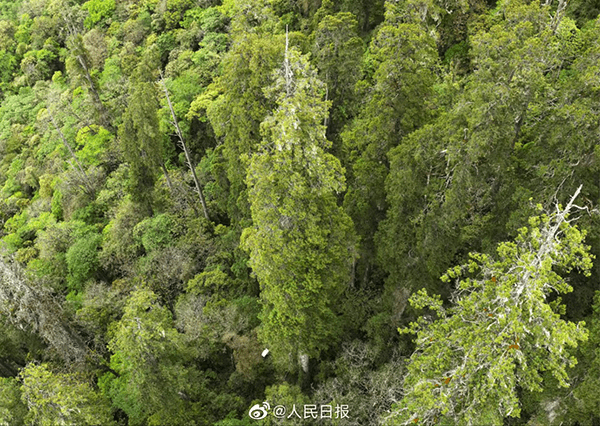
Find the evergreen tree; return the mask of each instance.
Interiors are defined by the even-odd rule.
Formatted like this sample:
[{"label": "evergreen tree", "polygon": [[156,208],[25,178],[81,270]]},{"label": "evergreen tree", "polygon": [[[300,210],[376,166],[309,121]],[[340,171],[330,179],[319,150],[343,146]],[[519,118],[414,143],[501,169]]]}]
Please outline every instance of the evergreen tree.
[{"label": "evergreen tree", "polygon": [[107,373],[100,379],[100,385],[105,395],[110,397],[114,405],[127,413],[130,425],[170,425],[193,424],[188,411],[192,407],[186,405],[189,398],[184,392],[192,383],[185,384],[182,375],[189,373],[183,365],[178,365],[183,355],[181,336],[173,326],[172,314],[165,308],[158,304],[157,297],[152,291],[145,289],[134,290],[128,300],[121,320],[113,323],[110,330],[111,337],[108,346],[112,353],[110,363],[112,369],[120,375],[116,376],[111,372]]},{"label": "evergreen tree", "polygon": [[[434,73],[437,57],[434,38],[425,24],[411,16],[403,16],[395,7],[395,2],[388,2],[385,20],[371,43],[369,55],[370,61],[369,67],[375,69],[374,74],[371,70],[361,85],[366,96],[366,102],[360,114],[345,130],[341,136],[349,171],[348,178],[350,185],[344,201],[344,206],[356,224],[357,231],[361,238],[361,263],[359,274],[367,282],[372,275],[375,248],[373,240],[379,222],[384,219],[387,206],[384,182],[388,174],[388,152],[399,144],[409,134],[423,125],[431,118],[433,95]],[[363,88],[367,85],[371,85],[370,91]]]},{"label": "evergreen tree", "polygon": [[[319,71],[319,77],[327,86],[327,98],[332,100],[332,110],[327,125],[327,134],[339,136],[339,131],[354,114],[358,104],[355,92],[355,86],[361,75],[361,68],[362,56],[365,49],[364,43],[358,35],[358,23],[355,16],[348,12],[334,15],[326,15],[319,23],[314,33],[314,42],[313,51],[314,61]],[[341,151],[339,146],[334,149]]]},{"label": "evergreen tree", "polygon": [[223,137],[222,154],[226,161],[226,171],[229,185],[228,190],[229,194],[227,209],[230,219],[235,223],[243,222],[249,217],[249,211],[245,178],[247,165],[240,161],[242,155],[255,151],[260,142],[260,124],[274,106],[271,100],[265,97],[263,90],[270,84],[271,72],[281,60],[281,48],[274,42],[273,35],[249,33],[237,36],[231,49],[222,61],[224,73],[215,81],[214,88],[224,92],[208,105],[207,114],[217,137]]},{"label": "evergreen tree", "polygon": [[267,0],[251,0],[243,2],[227,1],[220,10],[231,17],[230,32],[231,46],[220,63],[221,73],[208,88],[206,95],[201,95],[205,100],[207,116],[217,137],[223,140],[220,152],[225,161],[228,197],[226,209],[229,217],[237,232],[247,225],[250,214],[246,184],[247,164],[241,161],[242,156],[256,151],[261,139],[260,124],[274,107],[273,101],[265,96],[264,90],[272,83],[271,74],[281,61],[283,55],[280,32],[275,29],[276,18]]},{"label": "evergreen tree", "polygon": [[592,258],[583,242],[585,235],[570,223],[569,213],[578,207],[573,204],[581,186],[567,206],[550,215],[544,214],[529,219],[529,227],[521,228],[515,242],[501,243],[497,249],[498,260],[487,255],[472,253],[468,264],[451,268],[441,279],[447,282],[456,279],[453,307],[445,309],[440,297],[431,297],[423,289],[411,297],[411,303],[418,308],[429,307],[439,318],[432,322],[425,315],[403,332],[417,332],[417,347],[410,360],[404,383],[405,397],[395,408],[389,424],[400,425],[419,424],[502,425],[504,417],[520,417],[519,390],[539,391],[543,389],[541,372],[550,371],[560,386],[569,387],[566,369],[577,362],[567,349],[587,339],[588,333],[583,322],[577,324],[561,319],[564,309],[560,298],[550,301],[552,293],[568,293],[574,289],[558,273],[567,273],[576,267],[589,276]]},{"label": "evergreen tree", "polygon": [[283,69],[278,70],[275,83],[267,93],[276,100],[277,108],[260,126],[264,138],[259,151],[250,158],[247,180],[252,214],[253,226],[245,229],[242,237],[243,245],[250,253],[250,264],[261,285],[263,306],[260,336],[280,363],[294,364],[294,357],[302,357],[304,371],[308,357],[317,356],[339,337],[340,325],[336,315],[335,303],[348,284],[350,267],[354,254],[354,240],[351,220],[336,203],[336,195],[344,189],[343,170],[338,159],[326,152],[331,143],[325,138],[324,119],[327,115],[328,102],[323,101],[324,88],[306,59],[294,47],[286,51]]},{"label": "evergreen tree", "polygon": [[158,95],[158,89],[155,82],[158,70],[158,52],[156,46],[150,46],[146,51],[141,62],[137,67],[127,109],[123,116],[123,123],[119,130],[119,137],[123,144],[122,150],[124,158],[130,165],[130,189],[133,199],[139,202],[147,211],[151,211],[151,193],[155,182],[157,170],[160,166],[168,180],[168,173],[164,164],[163,155],[163,136],[160,132],[159,127],[158,111],[160,107]]},{"label": "evergreen tree", "polygon": [[21,398],[27,406],[29,411],[26,417],[26,424],[33,424],[44,426],[75,424],[83,426],[114,426],[115,422],[112,417],[110,407],[107,400],[100,395],[81,377],[68,373],[53,373],[46,364],[36,365],[31,363],[19,373],[23,383],[21,387]]},{"label": "evergreen tree", "polygon": [[379,264],[388,274],[386,287],[404,286],[413,289],[426,286],[447,293],[445,288],[440,288],[437,278],[454,262],[459,262],[471,251],[491,252],[499,241],[515,235],[519,226],[531,213],[527,199],[536,193],[536,200],[548,205],[559,187],[564,186],[567,191],[576,189],[575,182],[585,182],[585,192],[596,192],[597,182],[578,166],[584,162],[591,165],[592,137],[589,132],[593,125],[588,119],[597,121],[597,114],[587,107],[589,93],[573,82],[569,91],[563,90],[563,81],[574,79],[570,56],[580,40],[570,21],[537,2],[525,3],[518,0],[500,2],[491,22],[470,38],[475,71],[463,80],[461,89],[447,81],[444,85],[453,101],[433,122],[414,131],[389,152],[390,172],[386,180],[386,199],[389,205],[385,219],[379,226],[376,242]]}]

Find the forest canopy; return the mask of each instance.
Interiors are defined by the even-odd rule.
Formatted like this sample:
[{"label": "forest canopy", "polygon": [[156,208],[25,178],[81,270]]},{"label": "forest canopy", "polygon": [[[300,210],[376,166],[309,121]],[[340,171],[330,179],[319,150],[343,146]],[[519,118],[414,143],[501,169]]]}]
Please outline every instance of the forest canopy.
[{"label": "forest canopy", "polygon": [[0,0],[0,426],[55,426],[446,425],[600,425],[600,278],[597,260],[600,249],[600,3],[592,0],[299,0]]}]

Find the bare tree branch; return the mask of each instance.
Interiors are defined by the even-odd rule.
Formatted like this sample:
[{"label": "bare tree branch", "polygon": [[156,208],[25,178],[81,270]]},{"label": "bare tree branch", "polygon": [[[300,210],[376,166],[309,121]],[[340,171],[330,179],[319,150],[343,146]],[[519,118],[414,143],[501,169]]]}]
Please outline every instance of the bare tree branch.
[{"label": "bare tree branch", "polygon": [[175,127],[181,146],[184,151],[186,158],[186,162],[193,178],[205,218],[210,220],[204,196],[201,186],[191,159],[191,155],[185,142],[172,105],[167,87],[163,77],[162,71],[160,71],[160,82],[163,88],[173,120],[172,123]]}]

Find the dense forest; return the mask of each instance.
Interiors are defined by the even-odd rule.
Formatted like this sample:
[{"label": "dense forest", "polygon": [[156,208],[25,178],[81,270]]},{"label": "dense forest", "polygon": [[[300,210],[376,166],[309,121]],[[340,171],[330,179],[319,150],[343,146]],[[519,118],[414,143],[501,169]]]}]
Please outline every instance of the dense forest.
[{"label": "dense forest", "polygon": [[600,251],[600,1],[592,0],[272,0],[2,0],[0,14],[0,424],[40,426],[461,425],[600,425]]}]

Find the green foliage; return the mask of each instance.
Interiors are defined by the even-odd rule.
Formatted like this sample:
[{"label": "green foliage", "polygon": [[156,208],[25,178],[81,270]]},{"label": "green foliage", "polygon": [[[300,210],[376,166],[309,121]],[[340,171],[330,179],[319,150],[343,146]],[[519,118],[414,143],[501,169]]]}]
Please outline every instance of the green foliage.
[{"label": "green foliage", "polygon": [[55,222],[54,216],[50,212],[45,212],[36,217],[30,217],[25,209],[21,214],[13,216],[6,224],[7,229],[10,233],[5,236],[3,240],[9,251],[16,251],[32,244],[35,239],[37,232],[42,231]]},{"label": "green foliage", "polygon": [[166,6],[165,10],[161,10],[157,8],[157,13],[153,24],[155,27],[163,25],[165,30],[169,30],[178,26],[179,26],[187,10],[189,10],[196,3],[192,0],[171,0]]},{"label": "green foliage", "polygon": [[2,377],[0,380],[0,423],[17,426],[25,426],[25,417],[27,414],[27,406],[21,399],[21,392],[19,382],[14,378],[8,378]]},{"label": "green foliage", "polygon": [[107,335],[109,325],[118,319],[122,311],[124,303],[122,291],[117,285],[110,289],[106,284],[99,282],[90,282],[80,294],[80,307],[76,313],[76,317],[77,323],[81,325],[87,333],[93,336],[95,347],[103,350],[106,346],[108,340]]},{"label": "green foliage", "polygon": [[137,82],[132,88],[127,109],[123,116],[123,123],[119,130],[119,137],[123,144],[122,154],[131,167],[129,176],[130,182],[129,191],[134,199],[149,211],[151,202],[151,193],[156,177],[157,169],[163,164],[163,136],[159,130],[159,122],[157,113],[159,106],[157,88],[152,80],[158,68],[157,48],[148,49],[148,53],[136,69]]},{"label": "green foliage", "polygon": [[107,130],[102,127],[93,125],[81,129],[77,134],[76,139],[76,144],[79,149],[77,153],[78,158],[86,165],[97,166],[103,162],[103,157],[113,138],[112,134]]},{"label": "green foliage", "polygon": [[261,317],[261,337],[281,364],[291,368],[290,361],[303,354],[317,356],[334,342],[339,335],[338,320],[334,312],[334,306],[349,279],[350,261],[353,254],[352,223],[337,205],[335,195],[344,189],[343,170],[337,158],[325,151],[331,146],[324,136],[323,120],[327,113],[327,103],[322,100],[323,86],[305,58],[293,47],[286,55],[283,68],[277,72],[275,83],[268,91],[276,100],[278,107],[260,126],[264,137],[261,150],[251,157],[247,179],[254,227],[244,229],[242,244],[250,252],[250,264],[261,285],[264,307]]},{"label": "green foliage", "polygon": [[242,420],[234,419],[225,419],[220,421],[214,424],[216,425],[213,426],[252,426],[256,424],[256,421],[252,419],[248,416],[242,418]]},{"label": "green foliage", "polygon": [[[387,281],[390,287],[401,285],[414,289],[424,286],[443,292],[436,278],[454,262],[461,262],[471,250],[490,252],[499,241],[515,235],[520,221],[532,214],[528,198],[535,194],[536,199],[548,204],[559,186],[568,181],[565,191],[571,190],[584,180],[589,191],[597,192],[597,184],[584,179],[585,171],[572,181],[573,166],[582,158],[592,158],[593,149],[586,129],[590,129],[588,102],[579,98],[586,91],[572,81],[567,89],[560,81],[561,70],[570,66],[572,52],[582,41],[571,20],[553,18],[548,9],[538,3],[501,2],[484,27],[474,27],[479,31],[470,38],[473,72],[463,79],[464,89],[459,90],[448,82],[445,89],[454,92],[452,105],[433,122],[413,132],[389,153],[390,173],[386,182],[389,207],[386,220],[380,225],[377,246],[380,266],[390,275]],[[569,100],[562,106],[554,105],[551,100],[555,95]]]},{"label": "green foliage", "polygon": [[58,57],[55,46],[49,45],[44,48],[34,51],[28,51],[21,62],[21,70],[25,76],[29,84],[32,85],[39,80],[48,80],[57,70],[57,61]]},{"label": "green foliage", "polygon": [[313,51],[314,61],[319,71],[319,76],[327,86],[328,98],[333,101],[330,117],[331,123],[328,127],[328,133],[333,134],[338,132],[348,119],[354,115],[357,102],[354,88],[360,76],[362,55],[365,48],[363,41],[358,36],[358,23],[354,15],[350,13],[341,13],[334,15],[327,15],[319,23],[314,35],[314,46]]},{"label": "green foliage", "polygon": [[98,250],[102,241],[101,235],[97,234],[87,234],[76,240],[72,246],[68,250],[65,257],[69,273],[67,278],[68,288],[71,290],[81,291],[86,281],[93,277],[97,270],[99,265],[98,254]]},{"label": "green foliage", "polygon": [[[110,396],[113,404],[127,413],[130,425],[210,425],[214,419],[212,414],[227,407],[228,411],[239,402],[224,393],[219,396],[219,401],[210,400],[215,397],[208,389],[210,374],[204,374],[188,364],[191,352],[187,351],[182,336],[174,327],[171,312],[157,303],[157,297],[150,290],[138,289],[133,291],[126,304],[121,319],[112,325],[109,333],[111,337],[108,346],[112,353],[110,366],[119,376],[107,373],[102,377],[99,384],[104,394]],[[216,404],[207,411],[207,404]]]},{"label": "green foliage", "polygon": [[157,249],[171,245],[175,231],[175,227],[176,223],[172,217],[167,214],[163,214],[150,218],[146,219],[136,225],[133,230],[135,240],[142,245],[147,253]]},{"label": "green foliage", "polygon": [[361,255],[363,262],[360,266],[360,274],[366,278],[363,271],[373,270],[373,255],[375,251],[373,239],[379,223],[384,218],[387,207],[384,183],[388,173],[388,151],[400,144],[407,135],[427,123],[432,115],[434,93],[432,89],[435,78],[434,69],[438,58],[433,37],[421,20],[404,19],[394,13],[388,13],[386,19],[371,42],[369,57],[372,63],[367,66],[374,69],[374,74],[367,77],[361,86],[371,86],[370,90],[360,89],[367,97],[367,102],[357,117],[341,134],[348,173],[349,189],[345,195],[344,204],[346,210],[353,220],[361,240]]},{"label": "green foliage", "polygon": [[133,426],[145,423],[156,424],[155,420],[150,423],[149,418],[164,418],[166,412],[172,415],[171,421],[176,420],[182,407],[181,399],[177,397],[174,373],[177,374],[177,370],[173,370],[174,356],[181,347],[181,338],[173,327],[171,316],[167,309],[158,305],[155,294],[147,290],[135,290],[126,304],[121,321],[112,325],[108,347],[114,353],[111,357],[111,367],[120,375],[116,377],[108,372],[102,380],[101,388],[106,395],[111,397],[113,404],[126,412]]},{"label": "green foliage", "polygon": [[46,364],[30,364],[19,373],[23,384],[21,388],[23,402],[27,404],[29,411],[26,418],[27,424],[34,424],[42,426],[53,426],[59,424],[75,424],[85,426],[99,425],[104,426],[114,425],[110,409],[105,398],[98,394],[84,379],[73,374],[65,373],[53,373]]},{"label": "green foliage", "polygon": [[226,273],[219,269],[215,269],[211,271],[205,271],[198,275],[188,282],[187,287],[187,291],[191,293],[221,293],[230,286],[230,280]]},{"label": "green foliage", "polygon": [[114,217],[103,230],[103,236],[102,251],[100,255],[100,261],[102,266],[113,274],[124,272],[131,270],[139,254],[141,254],[141,248],[134,238],[133,234],[133,230],[136,224],[143,220],[143,216],[127,196],[117,207]]},{"label": "green foliage", "polygon": [[[71,268],[82,274],[79,278],[85,281],[90,271],[85,272],[76,262],[77,255],[82,255],[82,260],[93,258],[94,253],[85,253],[86,237],[94,235],[86,224],[80,221],[72,221],[55,223],[38,232],[35,247],[38,252],[38,257],[29,262],[28,267],[35,275],[57,292],[64,292],[66,279],[69,290],[80,290],[85,282],[79,282],[69,270],[67,259],[67,252],[71,251]],[[95,269],[97,261],[91,260],[92,269]],[[75,242],[79,243],[79,248],[71,249]]]},{"label": "green foliage", "polygon": [[[270,85],[272,71],[281,63],[283,43],[281,37],[263,36],[251,33],[240,37],[242,42],[235,43],[221,63],[223,73],[215,83],[216,93],[223,92],[215,100],[207,100],[207,115],[216,135],[224,138],[223,156],[226,160],[229,187],[228,214],[234,220],[238,221],[247,216],[249,211],[245,186],[246,166],[241,160],[241,155],[255,151],[260,141],[260,124],[273,108],[273,101],[265,96],[263,89]],[[238,118],[231,121],[232,115]]]},{"label": "green foliage", "polygon": [[389,424],[407,425],[413,423],[432,425],[442,421],[458,424],[503,424],[503,417],[520,417],[518,388],[539,392],[543,389],[541,372],[550,371],[560,386],[569,387],[566,368],[575,365],[578,361],[565,349],[589,338],[583,322],[575,323],[561,319],[557,305],[547,300],[551,293],[568,293],[574,289],[556,272],[568,273],[576,267],[589,276],[593,260],[583,242],[585,234],[566,221],[573,201],[566,208],[550,215],[531,217],[527,228],[522,228],[514,242],[501,243],[497,249],[497,260],[485,254],[472,253],[468,264],[451,268],[441,279],[445,281],[457,280],[453,307],[445,308],[439,296],[429,296],[424,289],[412,295],[410,302],[416,308],[427,308],[439,318],[435,322],[424,316],[401,332],[417,333],[416,350],[411,358],[404,384],[405,397],[395,408]]},{"label": "green foliage", "polygon": [[18,65],[18,61],[16,57],[10,53],[9,53],[4,50],[0,50],[0,81],[3,87],[5,87],[11,82]]},{"label": "green foliage", "polygon": [[[283,405],[289,410],[286,416],[285,423],[286,423],[296,426],[311,424],[309,419],[301,419],[294,415],[288,419],[287,417],[295,405],[296,411],[300,416],[304,415],[303,410],[304,404],[311,404],[310,400],[303,394],[301,389],[297,386],[286,383],[281,384],[268,387],[265,391],[265,401],[269,402],[271,406],[271,409],[279,405]],[[263,424],[271,426],[284,423],[270,414],[263,422]]]},{"label": "green foliage", "polygon": [[[348,426],[381,424],[395,401],[393,422],[459,424],[477,423],[590,425],[598,423],[598,301],[594,299],[600,270],[590,268],[591,278],[567,272],[573,256],[589,264],[576,249],[579,234],[564,224],[551,263],[537,267],[533,243],[544,228],[542,217],[525,232],[519,229],[534,212],[532,199],[550,207],[582,184],[578,225],[586,231],[591,254],[599,255],[600,135],[600,24],[597,3],[584,1],[472,0],[201,0],[0,0],[0,321],[0,424],[243,425],[252,423],[247,409],[266,398],[292,404],[349,404]],[[210,221],[198,217],[197,194],[158,80],[161,72],[210,213]],[[417,322],[417,352],[409,361],[410,338],[396,329]],[[419,310],[407,302],[412,301],[446,314],[421,324]],[[450,270],[452,282],[438,279],[452,264],[468,267]],[[584,319],[589,325],[589,341],[575,325]],[[523,286],[528,263],[536,275]],[[290,423],[270,417],[262,423]],[[573,356],[577,365],[565,376]],[[481,307],[494,316],[477,315]]]},{"label": "green foliage", "polygon": [[577,355],[579,374],[582,379],[568,395],[560,395],[559,398],[554,398],[562,403],[558,410],[558,418],[566,423],[570,423],[591,424],[598,416],[598,410],[600,406],[600,398],[595,390],[599,384],[600,358],[598,352],[598,347],[600,336],[598,329],[600,325],[600,292],[596,292],[594,297],[593,310],[589,318],[589,323],[586,319],[589,331],[589,339],[581,344],[581,349]]},{"label": "green foliage", "polygon": [[91,0],[86,2],[81,6],[89,12],[89,15],[84,22],[87,28],[91,28],[100,22],[111,18],[114,12],[116,7],[115,0]]}]

